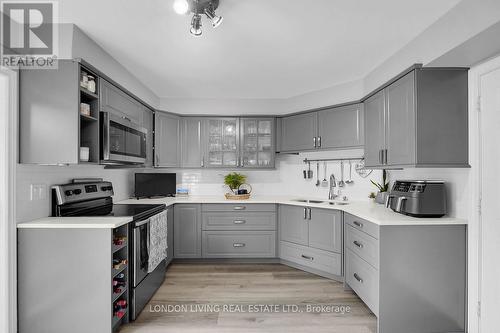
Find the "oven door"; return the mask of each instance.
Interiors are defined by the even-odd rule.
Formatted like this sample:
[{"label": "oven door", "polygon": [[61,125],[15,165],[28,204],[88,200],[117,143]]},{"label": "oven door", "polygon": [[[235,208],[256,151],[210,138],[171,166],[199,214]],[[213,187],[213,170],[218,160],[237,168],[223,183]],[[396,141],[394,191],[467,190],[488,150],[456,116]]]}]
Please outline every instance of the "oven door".
[{"label": "oven door", "polygon": [[147,130],[136,124],[126,117],[107,112],[101,112],[101,121],[102,127],[101,131],[102,153],[101,162],[105,164],[118,164],[122,163],[137,164],[145,164],[147,155],[146,143],[147,137]]},{"label": "oven door", "polygon": [[136,287],[139,285],[148,274],[149,254],[148,256],[149,238],[150,226],[149,219],[135,223],[133,230],[133,286]]}]

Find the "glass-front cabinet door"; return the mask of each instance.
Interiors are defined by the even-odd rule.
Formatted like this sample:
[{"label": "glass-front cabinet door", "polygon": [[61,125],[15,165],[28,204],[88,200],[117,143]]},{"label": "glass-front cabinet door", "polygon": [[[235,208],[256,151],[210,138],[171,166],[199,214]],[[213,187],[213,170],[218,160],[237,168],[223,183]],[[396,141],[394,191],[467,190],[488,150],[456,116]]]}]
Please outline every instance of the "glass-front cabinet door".
[{"label": "glass-front cabinet door", "polygon": [[207,156],[206,166],[213,168],[238,167],[240,166],[239,157],[239,118],[211,118],[206,121],[208,139],[206,148]]},{"label": "glass-front cabinet door", "polygon": [[274,118],[241,118],[241,126],[240,130],[241,134],[241,166],[247,168],[274,168]]}]

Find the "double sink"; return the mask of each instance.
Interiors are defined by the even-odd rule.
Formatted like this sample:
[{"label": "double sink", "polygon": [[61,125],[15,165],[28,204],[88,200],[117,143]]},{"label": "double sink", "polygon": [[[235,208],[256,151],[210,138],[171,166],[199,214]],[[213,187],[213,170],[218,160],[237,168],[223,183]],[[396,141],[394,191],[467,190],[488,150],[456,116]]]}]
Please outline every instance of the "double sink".
[{"label": "double sink", "polygon": [[331,205],[346,205],[350,204],[348,202],[336,201],[326,201],[311,199],[294,199],[290,201],[305,203],[312,204],[318,204],[327,203]]}]

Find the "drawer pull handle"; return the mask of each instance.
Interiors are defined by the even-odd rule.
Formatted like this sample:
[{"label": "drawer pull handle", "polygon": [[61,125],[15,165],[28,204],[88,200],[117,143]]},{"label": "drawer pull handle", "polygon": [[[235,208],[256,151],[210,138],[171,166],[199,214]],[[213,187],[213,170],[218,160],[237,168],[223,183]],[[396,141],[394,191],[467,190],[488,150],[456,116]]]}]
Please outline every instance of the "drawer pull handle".
[{"label": "drawer pull handle", "polygon": [[361,283],[363,283],[363,279],[356,273],[353,274],[353,275],[356,280]]},{"label": "drawer pull handle", "polygon": [[353,241],[353,244],[359,248],[363,248],[363,244],[357,241]]},{"label": "drawer pull handle", "polygon": [[314,260],[314,258],[309,256],[303,255],[300,256],[303,258],[308,260],[312,260],[310,261]]},{"label": "drawer pull handle", "polygon": [[353,224],[358,227],[361,228],[363,228],[363,224],[357,221],[354,221]]},{"label": "drawer pull handle", "polygon": [[234,224],[244,224],[247,222],[244,220],[234,220]]},{"label": "drawer pull handle", "polygon": [[237,248],[244,247],[247,245],[244,243],[233,243],[233,247]]},{"label": "drawer pull handle", "polygon": [[234,205],[233,210],[244,210],[247,208],[244,206],[235,206]]}]

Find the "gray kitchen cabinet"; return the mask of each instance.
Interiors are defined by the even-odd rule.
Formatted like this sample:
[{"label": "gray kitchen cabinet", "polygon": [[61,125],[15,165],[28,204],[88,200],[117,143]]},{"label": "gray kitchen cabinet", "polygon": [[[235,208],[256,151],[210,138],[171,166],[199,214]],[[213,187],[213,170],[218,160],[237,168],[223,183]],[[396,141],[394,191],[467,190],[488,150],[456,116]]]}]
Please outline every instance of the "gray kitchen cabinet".
[{"label": "gray kitchen cabinet", "polygon": [[106,80],[102,79],[101,82],[101,111],[105,112],[109,112],[121,115],[124,117],[137,124],[143,124],[143,117],[144,107],[142,104],[122,90]]},{"label": "gray kitchen cabinet", "polygon": [[147,131],[146,147],[147,151],[145,166],[150,167],[154,166],[154,153],[153,149],[154,127],[154,112],[144,106],[143,111],[143,122],[142,127],[144,127]]},{"label": "gray kitchen cabinet", "polygon": [[[19,69],[19,163],[57,165],[87,163],[99,163],[99,95],[88,91],[80,86],[80,71],[95,75],[97,85],[99,85],[99,78],[76,60],[58,60],[58,68],[49,70],[41,69]],[[80,147],[89,147],[89,161],[80,159]],[[90,115],[84,115],[80,113],[80,103],[87,103],[90,108]]]},{"label": "gray kitchen cabinet", "polygon": [[381,90],[364,101],[366,122],[365,131],[365,150],[366,166],[372,168],[435,167],[469,167],[468,160],[468,76],[467,69],[457,68],[432,68],[412,67],[409,71],[405,72]]},{"label": "gray kitchen cabinet", "polygon": [[170,264],[174,258],[174,206],[167,207],[167,252],[166,265]]},{"label": "gray kitchen cabinet", "polygon": [[240,141],[241,145],[240,154],[240,166],[244,168],[274,168],[275,142],[275,125],[274,118],[240,118]]},{"label": "gray kitchen cabinet", "polygon": [[179,145],[180,121],[178,116],[158,111],[155,114],[155,145],[154,149],[155,167],[179,167],[180,151]]},{"label": "gray kitchen cabinet", "polygon": [[308,245],[311,247],[327,251],[341,253],[342,249],[341,247],[342,241],[342,212],[334,210],[318,209],[311,208],[307,218],[309,219],[308,226],[308,237],[309,235]]},{"label": "gray kitchen cabinet", "polygon": [[211,168],[241,167],[240,157],[239,134],[239,118],[208,118],[206,121],[206,129],[205,152],[206,159],[204,167]]},{"label": "gray kitchen cabinet", "polygon": [[204,152],[202,139],[204,130],[204,121],[202,118],[184,117],[180,119],[181,129],[180,131],[181,135],[181,161],[180,166],[186,168],[197,168],[204,167],[205,158],[203,155]]},{"label": "gray kitchen cabinet", "polygon": [[174,208],[174,258],[201,258],[201,206],[198,204],[176,204]]},{"label": "gray kitchen cabinet", "polygon": [[378,167],[383,165],[382,160],[382,150],[385,146],[385,125],[386,121],[385,104],[385,91],[383,90],[364,101],[365,113],[365,119],[366,123],[365,130],[365,165],[372,167]]},{"label": "gray kitchen cabinet", "polygon": [[280,205],[279,210],[279,222],[280,240],[302,245],[308,246],[309,234],[309,229],[307,219],[307,207],[296,206]]},{"label": "gray kitchen cabinet", "polygon": [[276,257],[276,235],[275,231],[203,231],[203,258],[272,258]]},{"label": "gray kitchen cabinet", "polygon": [[306,113],[294,115],[282,118],[281,131],[282,131],[281,148],[281,152],[291,152],[312,150],[316,149],[317,143],[316,144],[317,130],[317,112],[309,112],[311,113]]},{"label": "gray kitchen cabinet", "polygon": [[353,104],[351,105],[343,106],[320,111],[318,113],[318,148],[325,149],[336,149],[362,147],[364,144],[364,117],[363,104]]}]

